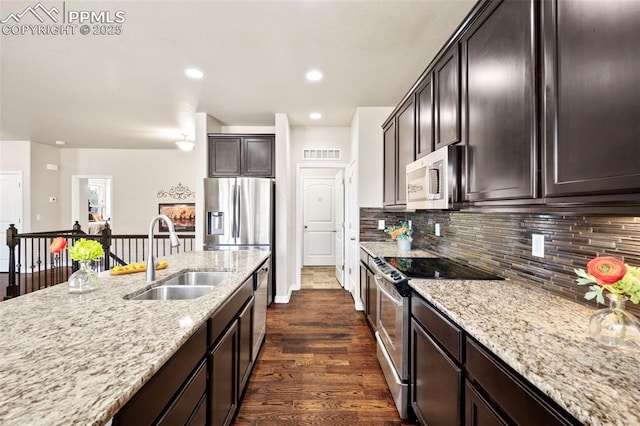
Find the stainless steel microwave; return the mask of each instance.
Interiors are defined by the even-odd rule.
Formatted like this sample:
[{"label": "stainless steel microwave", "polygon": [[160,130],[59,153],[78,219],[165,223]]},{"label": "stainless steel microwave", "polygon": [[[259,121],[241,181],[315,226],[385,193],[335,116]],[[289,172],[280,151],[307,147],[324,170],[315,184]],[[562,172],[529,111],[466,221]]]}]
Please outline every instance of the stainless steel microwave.
[{"label": "stainless steel microwave", "polygon": [[412,210],[435,209],[449,209],[456,208],[461,199],[460,192],[460,175],[462,156],[462,147],[454,145],[440,148],[411,163],[406,166],[406,180],[407,184],[406,191],[407,209]]}]

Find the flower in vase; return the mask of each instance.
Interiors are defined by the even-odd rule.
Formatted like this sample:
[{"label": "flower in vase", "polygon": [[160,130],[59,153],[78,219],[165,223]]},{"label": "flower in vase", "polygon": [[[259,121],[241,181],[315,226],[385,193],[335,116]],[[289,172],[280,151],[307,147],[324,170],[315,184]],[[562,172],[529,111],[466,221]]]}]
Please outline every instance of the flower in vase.
[{"label": "flower in vase", "polygon": [[64,250],[65,250],[67,246],[67,242],[65,238],[63,237],[58,237],[54,239],[53,239],[49,247],[49,251],[53,254],[58,254]]},{"label": "flower in vase", "polygon": [[98,259],[104,255],[104,251],[102,246],[98,241],[92,240],[81,239],[75,244],[69,248],[69,254],[72,260],[76,261],[91,260]]},{"label": "flower in vase", "polygon": [[383,231],[390,235],[393,240],[399,240],[410,239],[413,233],[413,229],[409,227],[407,221],[401,221],[399,225],[395,226],[388,227]]},{"label": "flower in vase", "polygon": [[590,300],[596,298],[597,302],[604,303],[603,293],[605,289],[612,294],[618,296],[627,297],[634,304],[640,303],[640,268],[624,264],[623,262],[616,258],[603,256],[604,257],[596,257],[587,263],[587,272],[583,269],[573,269],[579,278],[575,281],[580,285],[586,285],[591,284],[589,290],[585,295],[585,299]]}]

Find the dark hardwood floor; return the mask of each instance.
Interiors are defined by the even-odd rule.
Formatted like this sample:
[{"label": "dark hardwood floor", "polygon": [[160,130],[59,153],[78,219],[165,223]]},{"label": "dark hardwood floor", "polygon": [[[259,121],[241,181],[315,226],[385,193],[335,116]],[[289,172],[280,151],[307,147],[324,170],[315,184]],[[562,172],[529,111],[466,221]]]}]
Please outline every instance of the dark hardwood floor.
[{"label": "dark hardwood floor", "polygon": [[376,357],[375,341],[362,313],[355,311],[352,295],[343,290],[328,290],[310,289],[294,292],[289,304],[274,304],[268,309],[267,322],[267,339],[255,366],[234,424],[239,425],[394,425],[411,424],[401,422]]}]

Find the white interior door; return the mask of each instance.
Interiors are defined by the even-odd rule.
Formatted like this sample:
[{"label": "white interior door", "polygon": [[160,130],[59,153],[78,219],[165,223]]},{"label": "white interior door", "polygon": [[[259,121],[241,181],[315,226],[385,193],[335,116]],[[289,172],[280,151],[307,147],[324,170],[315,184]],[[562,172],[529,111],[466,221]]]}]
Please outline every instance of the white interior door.
[{"label": "white interior door", "polygon": [[344,203],[344,173],[341,169],[335,176],[335,186],[336,190],[335,203],[336,208],[335,213],[335,275],[341,286],[344,286]]},{"label": "white interior door", "polygon": [[[10,224],[14,224],[18,228],[18,232],[23,233],[26,231],[22,228],[22,203],[23,199],[22,188],[22,176],[21,172],[0,172],[0,230],[2,230],[2,236],[6,235],[6,229],[9,228]],[[8,272],[9,251],[6,242],[6,236],[0,242],[0,272]]]},{"label": "white interior door", "polygon": [[303,218],[304,234],[303,265],[335,265],[335,236],[336,232],[335,207],[335,178],[303,178]]}]

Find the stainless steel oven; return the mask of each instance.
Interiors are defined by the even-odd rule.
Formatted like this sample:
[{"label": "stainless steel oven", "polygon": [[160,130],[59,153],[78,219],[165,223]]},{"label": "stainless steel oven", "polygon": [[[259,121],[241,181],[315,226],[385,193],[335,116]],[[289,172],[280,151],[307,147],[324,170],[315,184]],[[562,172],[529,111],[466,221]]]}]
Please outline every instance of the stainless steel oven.
[{"label": "stainless steel oven", "polygon": [[410,308],[407,278],[398,272],[381,259],[377,258],[374,263],[376,285],[378,294],[377,311],[377,330],[375,334],[377,343],[377,357],[401,418],[405,420],[408,416],[408,398],[409,376],[408,353],[409,322]]},{"label": "stainless steel oven", "polygon": [[430,279],[468,279],[477,280],[501,278],[487,272],[443,258],[419,258],[400,257],[396,258],[374,258],[374,268],[378,299],[377,306],[377,330],[375,334],[377,343],[377,356],[401,419],[409,418],[409,385],[410,381],[409,354],[410,290],[408,283],[411,278]]}]

